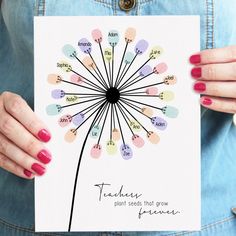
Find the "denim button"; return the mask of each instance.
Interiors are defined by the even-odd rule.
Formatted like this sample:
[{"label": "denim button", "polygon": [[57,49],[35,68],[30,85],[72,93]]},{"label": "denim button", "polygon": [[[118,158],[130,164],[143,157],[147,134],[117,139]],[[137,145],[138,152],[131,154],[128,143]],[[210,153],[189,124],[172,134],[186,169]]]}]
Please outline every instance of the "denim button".
[{"label": "denim button", "polygon": [[233,117],[233,122],[236,127],[236,114],[234,114]]},{"label": "denim button", "polygon": [[236,215],[236,207],[232,207],[234,208],[231,208],[232,213],[235,215]]},{"label": "denim button", "polygon": [[122,10],[127,11],[128,11],[135,7],[136,1],[137,0],[119,0],[119,5]]}]

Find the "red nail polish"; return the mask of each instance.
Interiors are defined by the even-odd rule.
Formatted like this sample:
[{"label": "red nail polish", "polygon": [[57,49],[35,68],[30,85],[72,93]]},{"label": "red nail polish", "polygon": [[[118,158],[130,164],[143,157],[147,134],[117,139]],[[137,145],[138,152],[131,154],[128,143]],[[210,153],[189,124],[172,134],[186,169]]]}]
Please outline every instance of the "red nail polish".
[{"label": "red nail polish", "polygon": [[191,71],[191,74],[193,78],[200,78],[202,75],[202,71],[201,67],[195,67],[197,68],[193,68]]},{"label": "red nail polish", "polygon": [[31,172],[26,169],[24,169],[24,174],[28,177],[30,178],[32,176],[32,172]]},{"label": "red nail polish", "polygon": [[192,55],[189,59],[190,63],[193,64],[199,64],[201,62],[201,58],[200,54],[196,54],[198,55]]},{"label": "red nail polish", "polygon": [[200,93],[205,91],[206,90],[206,86],[205,83],[199,82],[200,83],[195,83],[194,85],[194,89],[196,92],[200,92]]},{"label": "red nail polish", "polygon": [[48,142],[51,138],[51,136],[49,132],[45,129],[43,129],[39,131],[38,134],[39,139],[44,142]]},{"label": "red nail polish", "polygon": [[43,175],[45,172],[46,171],[45,168],[37,163],[34,163],[31,167],[31,169],[39,175]]},{"label": "red nail polish", "polygon": [[207,105],[207,106],[212,104],[212,100],[209,98],[203,98],[202,103],[203,105]]},{"label": "red nail polish", "polygon": [[37,156],[40,161],[45,164],[47,164],[51,161],[52,157],[51,159],[51,154],[46,150],[44,149],[40,151]]}]

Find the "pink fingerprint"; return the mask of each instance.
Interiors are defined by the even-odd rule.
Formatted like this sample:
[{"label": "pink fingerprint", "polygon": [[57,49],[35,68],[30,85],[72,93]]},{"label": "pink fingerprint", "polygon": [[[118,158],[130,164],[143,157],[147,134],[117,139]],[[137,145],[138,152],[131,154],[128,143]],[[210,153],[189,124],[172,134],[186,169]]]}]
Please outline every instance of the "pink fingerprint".
[{"label": "pink fingerprint", "polygon": [[61,127],[64,127],[68,125],[72,120],[72,119],[71,115],[66,115],[62,116],[61,118],[59,118],[58,122]]},{"label": "pink fingerprint", "polygon": [[71,80],[71,82],[78,84],[82,84],[83,83],[83,79],[79,76],[75,74],[72,74],[70,78]]},{"label": "pink fingerprint", "polygon": [[101,153],[102,149],[100,144],[95,144],[92,148],[90,152],[91,157],[95,158],[99,158],[101,155]]},{"label": "pink fingerprint", "polygon": [[133,143],[136,147],[140,148],[144,146],[144,140],[139,136],[135,134],[136,135],[133,135],[132,139]]},{"label": "pink fingerprint", "polygon": [[96,29],[92,31],[92,36],[95,42],[99,43],[102,42],[102,34],[100,30],[98,29]]},{"label": "pink fingerprint", "polygon": [[156,95],[158,93],[158,89],[155,87],[150,87],[146,89],[146,94],[151,95]]},{"label": "pink fingerprint", "polygon": [[167,71],[168,67],[166,64],[167,63],[159,63],[159,64],[155,66],[153,70],[154,72],[154,73],[158,74],[165,73],[163,72]]}]

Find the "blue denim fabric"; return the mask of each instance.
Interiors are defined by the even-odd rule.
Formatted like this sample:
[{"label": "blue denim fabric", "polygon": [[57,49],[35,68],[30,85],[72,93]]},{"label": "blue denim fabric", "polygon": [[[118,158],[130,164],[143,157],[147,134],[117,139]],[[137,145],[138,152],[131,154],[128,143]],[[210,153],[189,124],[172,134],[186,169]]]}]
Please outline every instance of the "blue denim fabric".
[{"label": "blue denim fabric", "polygon": [[[3,0],[0,15],[0,93],[7,90],[17,93],[24,97],[32,107],[33,103],[33,15],[159,15],[201,15],[201,45],[202,49],[236,44],[236,0],[197,0],[137,0],[136,7],[129,12],[120,10],[117,0],[18,0]],[[38,234],[34,233],[34,185],[33,181],[24,180],[0,169],[0,236],[57,235],[128,235],[132,236],[157,235],[173,235],[236,236],[236,218],[231,212],[231,208],[236,206],[236,128],[232,123],[232,115],[202,109],[202,158],[202,167],[201,171],[202,181],[202,232],[154,232],[98,233],[52,233]]]}]

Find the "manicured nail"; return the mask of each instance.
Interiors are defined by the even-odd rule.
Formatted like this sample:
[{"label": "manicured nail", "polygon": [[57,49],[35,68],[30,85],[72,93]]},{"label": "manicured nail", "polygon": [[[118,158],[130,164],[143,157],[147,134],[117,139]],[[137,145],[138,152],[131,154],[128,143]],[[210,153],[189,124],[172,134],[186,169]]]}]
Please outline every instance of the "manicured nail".
[{"label": "manicured nail", "polygon": [[193,78],[197,78],[196,79],[201,77],[202,75],[202,71],[201,67],[195,67],[197,68],[193,68],[191,71],[191,74]]},{"label": "manicured nail", "polygon": [[43,175],[45,172],[46,171],[45,168],[37,163],[34,163],[31,167],[31,169],[39,175]]},{"label": "manicured nail", "polygon": [[193,64],[199,64],[201,62],[201,58],[200,54],[196,54],[198,55],[192,55],[189,59],[190,63]]},{"label": "manicured nail", "polygon": [[208,106],[212,104],[212,100],[209,98],[202,98],[202,101],[201,101],[203,105],[204,105]]},{"label": "manicured nail", "polygon": [[51,136],[49,132],[45,129],[43,129],[39,131],[38,134],[39,139],[44,142],[48,142],[51,138]]},{"label": "manicured nail", "polygon": [[194,85],[194,89],[195,91],[200,93],[205,91],[206,90],[206,86],[205,83],[199,82],[200,83],[195,83]]},{"label": "manicured nail", "polygon": [[32,172],[31,172],[26,169],[24,169],[24,174],[28,177],[30,178],[32,176]]},{"label": "manicured nail", "polygon": [[37,156],[40,161],[45,164],[47,164],[51,161],[52,157],[51,159],[51,153],[48,152],[50,151],[48,151],[44,149],[40,151]]}]

